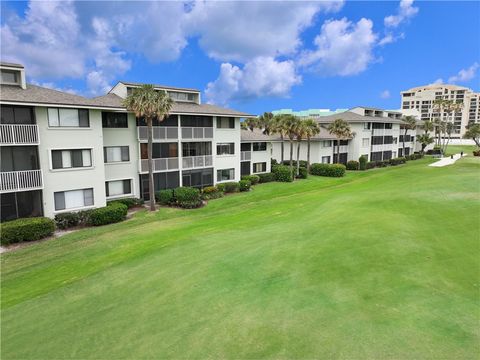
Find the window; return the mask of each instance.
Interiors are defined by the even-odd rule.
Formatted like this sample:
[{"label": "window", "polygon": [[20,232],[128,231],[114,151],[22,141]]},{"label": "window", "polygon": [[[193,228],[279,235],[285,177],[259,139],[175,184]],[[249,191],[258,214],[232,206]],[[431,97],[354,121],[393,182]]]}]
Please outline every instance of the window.
[{"label": "window", "polygon": [[[176,188],[180,186],[179,171],[169,172],[154,173],[154,191],[157,191],[165,189],[171,189]],[[140,174],[140,194],[144,200],[149,200],[149,174]],[[184,182],[184,186],[188,186]]]},{"label": "window", "polygon": [[370,128],[370,123],[368,122],[364,122],[364,128],[365,130],[369,130]]},{"label": "window", "polygon": [[2,105],[0,108],[1,117],[0,124],[35,124],[35,119],[33,113],[33,108],[29,107],[13,106]]},{"label": "window", "polygon": [[128,161],[130,160],[129,155],[129,147],[127,146],[116,146],[112,147],[104,147],[104,162],[107,163],[121,162]]},{"label": "window", "polygon": [[127,115],[126,113],[106,112],[102,112],[102,124],[103,128],[128,128],[128,124]]},{"label": "window", "polygon": [[251,151],[251,143],[241,143],[241,149],[242,153],[244,151]]},{"label": "window", "polygon": [[259,163],[253,163],[253,172],[255,173],[259,173],[266,172],[266,162],[261,162]]},{"label": "window", "polygon": [[325,147],[331,147],[332,145],[332,141],[330,140],[324,140],[322,146]]},{"label": "window", "polygon": [[235,119],[232,117],[217,117],[217,128],[225,128],[234,129],[235,127]]},{"label": "window", "polygon": [[393,137],[391,136],[385,136],[384,139],[384,144],[392,144],[393,142]]},{"label": "window", "polygon": [[394,124],[390,123],[385,123],[385,129],[392,129],[392,125]]},{"label": "window", "polygon": [[19,83],[19,73],[18,71],[6,70],[1,70],[1,82],[4,83],[12,84],[12,83],[16,84]]},{"label": "window", "polygon": [[[174,158],[178,157],[178,143],[153,143],[152,150],[152,158],[156,159],[159,158]],[[148,159],[148,144],[144,143],[141,143],[140,146],[141,159]]]},{"label": "window", "polygon": [[182,172],[182,186],[188,186],[200,188],[213,185],[213,181],[214,177],[213,168],[204,169],[185,171]]},{"label": "window", "polygon": [[362,146],[364,147],[368,147],[370,144],[370,139],[368,138],[363,138],[362,141]]},{"label": "window", "polygon": [[381,161],[382,159],[382,152],[372,152],[370,157],[370,161]]},{"label": "window", "polygon": [[106,194],[107,197],[126,195],[131,195],[132,191],[131,180],[129,179],[125,179],[127,180],[123,180],[109,181],[105,182]]},{"label": "window", "polygon": [[212,142],[185,142],[187,143],[182,143],[182,156],[185,157],[195,156],[210,155],[212,154],[211,143]]},{"label": "window", "polygon": [[381,136],[372,136],[372,145],[382,145],[383,143],[383,137]]},{"label": "window", "polygon": [[234,180],[234,169],[232,168],[230,169],[225,169],[217,170],[217,181],[223,181]]},{"label": "window", "polygon": [[[347,146],[348,144],[348,140],[340,140],[340,146]],[[334,141],[333,145],[335,146],[339,145],[336,143],[339,141],[335,140]]]},{"label": "window", "polygon": [[218,143],[217,146],[217,155],[233,155],[234,153],[234,143]]},{"label": "window", "polygon": [[73,150],[52,150],[52,168],[55,169],[81,168],[82,167],[92,167],[92,162],[91,149],[75,149]]},{"label": "window", "polygon": [[332,157],[328,156],[322,156],[322,163],[330,163],[330,158]]},{"label": "window", "polygon": [[383,123],[372,123],[372,128],[375,129],[383,129],[385,128],[385,124]]},{"label": "window", "polygon": [[78,109],[48,108],[48,121],[49,127],[89,127],[89,111],[86,109]]},{"label": "window", "polygon": [[184,127],[212,127],[213,125],[213,117],[208,116],[192,115],[181,115],[181,126]]},{"label": "window", "polygon": [[[165,118],[161,122],[156,118],[152,120],[152,126],[177,127],[178,127],[178,115],[170,115],[169,117]],[[147,126],[147,123],[144,117],[141,118],[137,118],[136,120],[137,122],[137,126]]]},{"label": "window", "polygon": [[54,194],[55,210],[61,210],[79,208],[94,205],[93,187],[86,189],[74,190],[70,191],[56,192]]},{"label": "window", "polygon": [[266,142],[254,142],[253,145],[253,151],[266,151]]}]

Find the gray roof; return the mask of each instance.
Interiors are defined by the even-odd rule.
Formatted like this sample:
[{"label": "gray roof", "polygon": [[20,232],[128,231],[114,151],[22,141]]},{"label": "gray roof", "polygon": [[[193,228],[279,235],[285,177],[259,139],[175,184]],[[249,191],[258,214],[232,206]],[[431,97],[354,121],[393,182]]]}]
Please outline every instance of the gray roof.
[{"label": "gray roof", "polygon": [[332,115],[325,116],[318,118],[314,119],[320,123],[330,123],[337,119],[342,119],[349,123],[361,122],[395,123],[400,124],[404,122],[400,119],[396,119],[388,117],[381,117],[365,116],[349,111],[344,111],[346,112],[339,113]]},{"label": "gray roof", "polygon": [[[200,92],[200,90],[192,88],[173,87],[171,86],[156,84],[151,84],[155,87],[169,90],[188,91],[196,92]],[[141,86],[147,84],[147,83],[134,82],[124,81],[120,81],[117,83],[121,83],[128,86]]]},{"label": "gray roof", "polygon": [[25,67],[21,64],[15,63],[3,62],[4,61],[0,62],[0,66],[13,67],[22,69]]},{"label": "gray roof", "polygon": [[[281,141],[281,137],[277,134],[265,135],[260,129],[255,129],[252,131],[248,129],[242,129],[241,134],[241,141],[244,142],[270,141]],[[311,138],[311,141],[336,140],[337,138],[334,134],[329,133],[327,129],[321,126],[320,129],[321,130],[319,134]],[[284,141],[288,141],[288,138],[284,138]]]}]

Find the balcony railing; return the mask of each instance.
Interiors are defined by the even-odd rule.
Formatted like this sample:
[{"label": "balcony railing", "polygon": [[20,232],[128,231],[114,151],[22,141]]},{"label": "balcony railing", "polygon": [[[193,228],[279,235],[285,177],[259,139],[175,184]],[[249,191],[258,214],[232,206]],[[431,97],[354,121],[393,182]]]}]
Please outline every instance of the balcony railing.
[{"label": "balcony railing", "polygon": [[43,188],[42,171],[40,170],[28,170],[24,171],[0,172],[0,193],[23,191],[35,190]]},{"label": "balcony railing", "polygon": [[212,139],[213,137],[213,127],[183,127],[181,128],[182,132],[182,139]]},{"label": "balcony railing", "polygon": [[[155,126],[151,129],[153,129],[153,141],[164,140],[178,140],[178,127],[165,127]],[[137,129],[138,136],[138,140],[143,141],[148,140],[148,126],[138,126]]]},{"label": "balcony railing", "polygon": [[241,154],[241,161],[247,161],[251,160],[251,151],[242,151]]},{"label": "balcony railing", "polygon": [[0,124],[0,145],[39,145],[38,127],[36,124]]},{"label": "balcony railing", "polygon": [[212,166],[213,164],[212,155],[203,155],[201,156],[185,157],[182,159],[182,163],[183,169],[197,168],[204,167]]},{"label": "balcony railing", "polygon": [[[178,170],[179,166],[179,161],[178,157],[174,157],[176,158],[159,158],[153,159],[153,171],[155,172],[175,170]],[[141,173],[148,172],[148,159],[142,159],[140,163],[140,171]]]}]

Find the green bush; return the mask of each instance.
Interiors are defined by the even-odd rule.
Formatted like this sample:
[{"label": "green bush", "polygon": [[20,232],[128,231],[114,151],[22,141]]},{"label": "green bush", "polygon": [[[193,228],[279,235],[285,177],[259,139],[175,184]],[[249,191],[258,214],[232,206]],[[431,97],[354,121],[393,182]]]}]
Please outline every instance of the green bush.
[{"label": "green bush", "polygon": [[252,184],[250,180],[240,180],[238,184],[239,184],[239,188],[240,192],[245,192],[250,190]]},{"label": "green bush", "polygon": [[360,165],[358,161],[352,160],[347,162],[346,167],[347,170],[359,170]]},{"label": "green bush", "polygon": [[367,157],[362,155],[361,157],[360,155],[359,162],[359,170],[366,170],[367,162],[368,161]]},{"label": "green bush", "polygon": [[306,167],[300,167],[299,170],[299,175],[298,173],[297,178],[302,179],[306,179],[308,176],[308,171]]},{"label": "green bush", "polygon": [[241,180],[249,180],[251,183],[251,185],[255,185],[259,183],[260,179],[261,178],[257,175],[245,175],[247,176],[242,176]]},{"label": "green bush", "polygon": [[45,217],[37,217],[35,218],[24,218],[10,221],[0,224],[0,243],[3,245],[27,241],[35,241],[52,235],[55,229],[55,225],[53,220]]},{"label": "green bush", "polygon": [[156,200],[159,204],[164,205],[171,205],[175,203],[175,199],[173,189],[164,189],[166,190],[161,190],[156,192],[155,195]]},{"label": "green bush", "polygon": [[227,183],[223,183],[224,187],[224,192],[227,193],[232,193],[239,192],[239,190],[240,186],[238,182],[225,182]]},{"label": "green bush", "polygon": [[366,165],[366,169],[371,169],[376,167],[376,162],[374,161],[370,161],[372,162],[367,162]]},{"label": "green bush", "polygon": [[277,165],[278,164],[277,160],[272,158],[271,161],[271,165]]},{"label": "green bush", "polygon": [[221,184],[217,184],[216,186],[218,190],[219,191],[223,193],[225,192],[225,183],[219,183]]},{"label": "green bush", "polygon": [[473,150],[473,155],[477,157],[480,156],[480,149],[476,150]]},{"label": "green bush", "polygon": [[179,207],[190,209],[191,208],[196,208],[201,207],[202,203],[199,190],[195,188],[189,187],[179,187],[174,190],[174,192],[176,203]]},{"label": "green bush", "polygon": [[220,191],[217,186],[209,186],[204,188],[203,187],[201,195],[202,199],[207,200],[216,199],[222,197],[223,197],[223,191]]},{"label": "green bush", "polygon": [[128,209],[138,206],[140,206],[143,204],[143,200],[136,198],[121,198],[123,199],[118,199],[110,201],[106,204],[108,205],[112,203],[120,203],[126,205]]},{"label": "green bush", "polygon": [[283,182],[292,182],[294,177],[293,174],[294,168],[292,172],[289,166],[283,165],[277,165],[274,170],[276,181]]},{"label": "green bush", "polygon": [[258,175],[259,177],[259,182],[262,183],[272,182],[276,180],[276,177],[274,173],[263,173]]},{"label": "green bush", "polygon": [[398,158],[393,158],[389,160],[389,164],[393,166],[394,166],[406,163],[406,158],[404,157],[400,157]]},{"label": "green bush", "polygon": [[[304,167],[306,168],[308,164],[307,165],[307,161],[301,160],[298,162],[300,163],[300,167]],[[283,166],[284,165],[290,166],[290,160],[284,160],[283,162]],[[296,167],[297,165],[297,161],[295,160],[292,161],[293,167],[297,168]]]},{"label": "green bush", "polygon": [[321,176],[334,177],[343,177],[345,174],[346,169],[345,165],[341,164],[332,164],[314,163],[316,164],[312,164],[310,173],[313,175]]},{"label": "green bush", "polygon": [[113,202],[105,207],[97,208],[90,211],[87,222],[88,225],[98,226],[123,221],[126,217],[129,208],[125,205],[120,203],[113,203]]},{"label": "green bush", "polygon": [[74,227],[80,224],[80,220],[79,213],[77,212],[64,212],[66,213],[62,213],[55,215],[54,219],[56,227],[59,229],[67,229],[73,227]]}]

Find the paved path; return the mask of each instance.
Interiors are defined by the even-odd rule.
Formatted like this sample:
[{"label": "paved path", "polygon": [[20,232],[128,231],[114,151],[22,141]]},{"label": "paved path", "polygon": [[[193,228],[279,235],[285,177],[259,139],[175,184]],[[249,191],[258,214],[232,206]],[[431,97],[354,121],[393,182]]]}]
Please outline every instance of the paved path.
[{"label": "paved path", "polygon": [[[442,158],[438,161],[429,165],[429,166],[436,167],[441,167],[453,164],[459,159],[461,158],[461,155],[459,154],[455,154],[452,159],[450,156]],[[463,154],[463,158],[464,157],[468,154]]]}]

